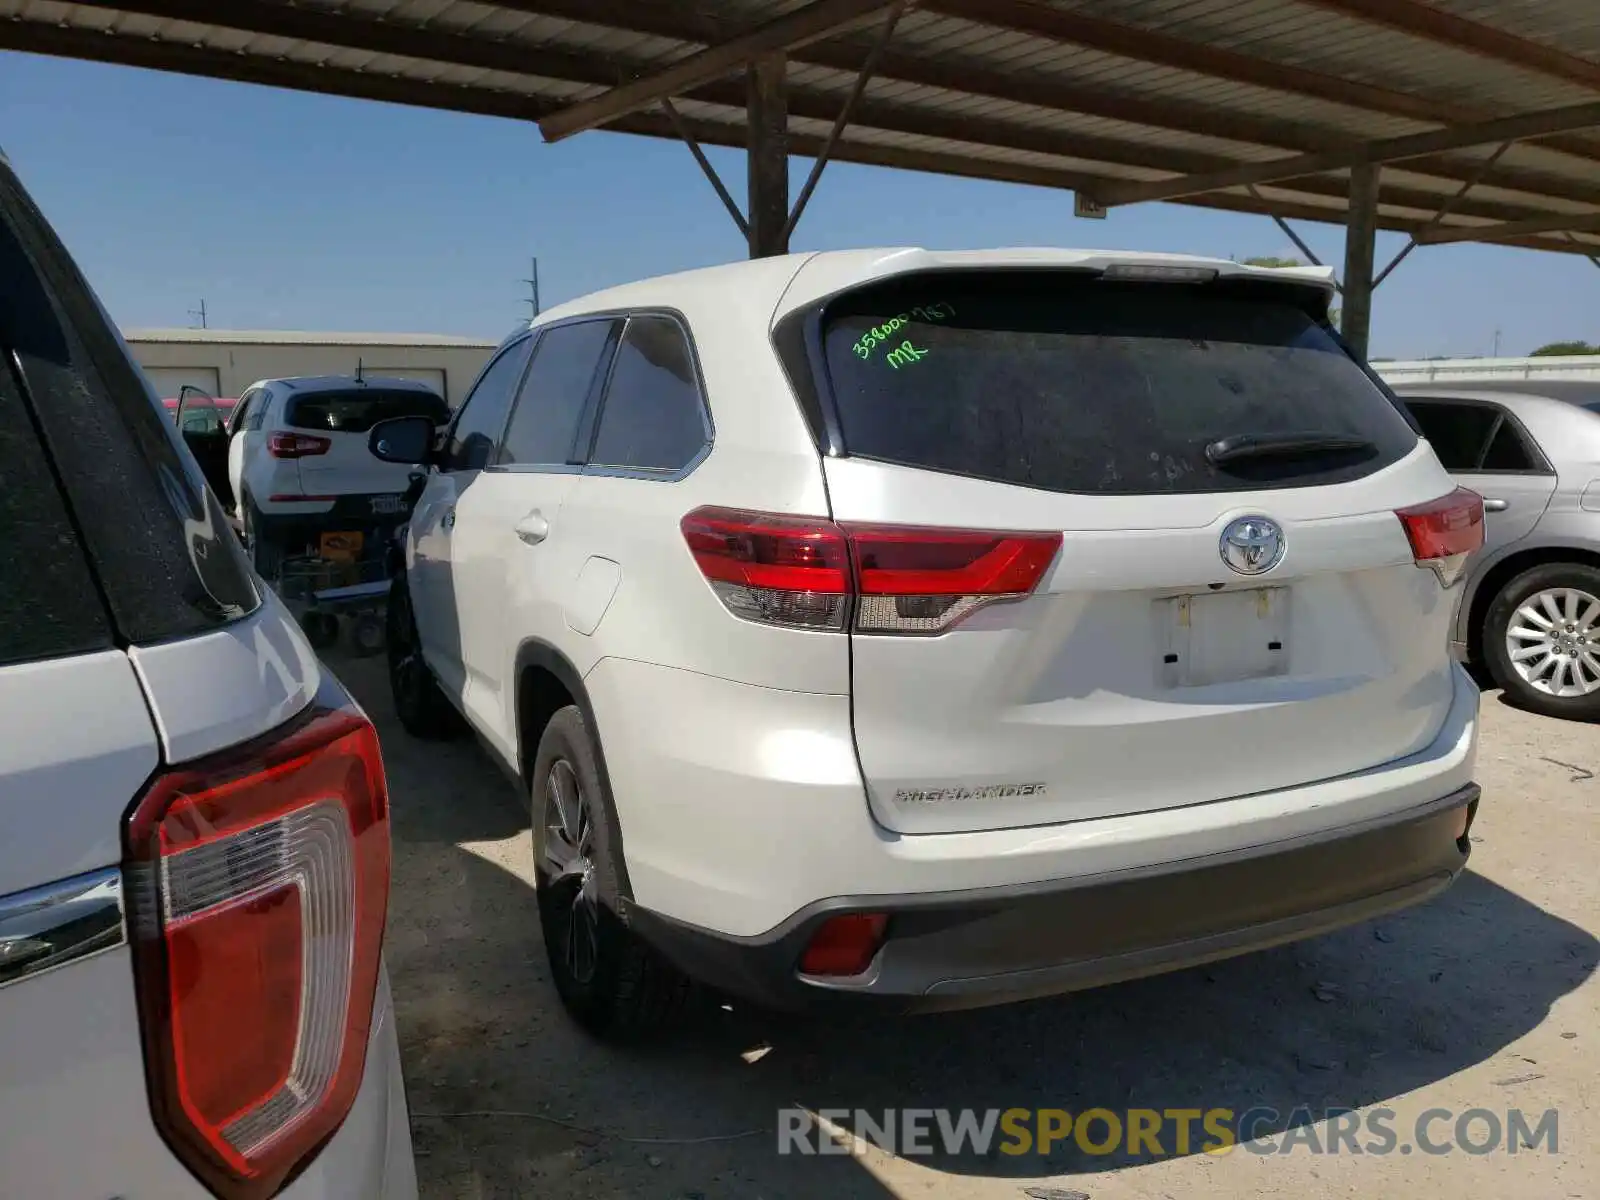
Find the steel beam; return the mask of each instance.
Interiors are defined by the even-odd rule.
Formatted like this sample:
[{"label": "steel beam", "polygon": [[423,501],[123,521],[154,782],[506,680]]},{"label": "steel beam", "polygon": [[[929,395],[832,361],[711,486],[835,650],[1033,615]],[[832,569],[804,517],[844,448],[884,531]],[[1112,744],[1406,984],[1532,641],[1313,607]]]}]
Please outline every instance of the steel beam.
[{"label": "steel beam", "polygon": [[546,141],[554,142],[657,104],[662,99],[714,81],[768,56],[812,44],[877,17],[892,0],[815,0],[811,4],[766,23],[738,37],[696,52],[664,69],[619,86],[593,98],[579,102],[539,122]]},{"label": "steel beam", "polygon": [[749,257],[754,259],[787,253],[789,207],[787,110],[785,101],[786,61],[780,53],[753,60],[747,69],[748,101],[747,145],[749,197],[747,207]]},{"label": "steel beam", "polygon": [[748,222],[729,192],[715,168],[705,155],[694,133],[684,121],[669,98],[663,98],[660,103],[680,138],[688,149],[742,235],[748,239],[750,231]]},{"label": "steel beam", "polygon": [[1517,221],[1485,226],[1463,226],[1441,227],[1420,231],[1416,240],[1422,245],[1435,245],[1469,241],[1496,242],[1505,238],[1550,233],[1593,232],[1600,231],[1600,213],[1588,214],[1575,214]]},{"label": "steel beam", "polygon": [[783,235],[785,245],[802,216],[817,185],[856,108],[893,33],[911,0],[895,0],[890,5],[882,28],[857,75],[855,82],[808,174],[786,220]]},{"label": "steel beam", "polygon": [[1481,123],[1369,142],[1346,151],[1292,156],[1259,163],[1245,164],[1223,171],[1149,183],[1119,186],[1093,198],[1106,206],[1174,199],[1307,175],[1406,160],[1496,142],[1514,142],[1542,134],[1600,126],[1600,101],[1583,104],[1528,113]]},{"label": "steel beam", "polygon": [[1351,170],[1349,210],[1346,227],[1345,263],[1342,281],[1343,300],[1340,324],[1341,334],[1358,356],[1365,359],[1368,351],[1374,266],[1380,167],[1374,164],[1362,164]]}]

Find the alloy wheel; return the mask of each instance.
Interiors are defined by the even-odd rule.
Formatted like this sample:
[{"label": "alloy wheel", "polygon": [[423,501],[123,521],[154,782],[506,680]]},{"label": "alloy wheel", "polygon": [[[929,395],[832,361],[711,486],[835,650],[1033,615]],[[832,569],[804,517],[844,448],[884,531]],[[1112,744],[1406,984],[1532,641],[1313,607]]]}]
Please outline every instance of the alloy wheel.
[{"label": "alloy wheel", "polygon": [[1515,610],[1505,636],[1507,655],[1514,670],[1529,686],[1542,693],[1559,698],[1582,698],[1600,691],[1600,597],[1575,587],[1551,587],[1529,595]]},{"label": "alloy wheel", "polygon": [[573,766],[561,757],[552,764],[545,783],[543,861],[551,897],[566,910],[559,949],[566,969],[577,984],[588,984],[594,977],[599,955],[599,908],[598,881],[593,856],[593,823],[589,805]]}]

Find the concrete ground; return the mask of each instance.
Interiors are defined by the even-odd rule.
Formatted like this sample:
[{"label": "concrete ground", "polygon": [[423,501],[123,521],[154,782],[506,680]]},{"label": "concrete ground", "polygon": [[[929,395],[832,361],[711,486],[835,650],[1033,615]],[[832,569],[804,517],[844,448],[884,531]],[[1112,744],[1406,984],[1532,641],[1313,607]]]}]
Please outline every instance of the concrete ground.
[{"label": "concrete ground", "polygon": [[[1300,945],[1111,989],[999,1009],[909,1020],[806,1021],[713,1007],[672,1042],[645,1050],[609,1048],[579,1033],[559,1008],[547,974],[536,917],[528,826],[511,787],[470,741],[440,746],[409,739],[394,720],[380,659],[335,664],[380,725],[393,791],[395,868],[388,945],[423,1194],[431,1198],[734,1198],[1033,1197],[1037,1200],[1144,1198],[1414,1196],[1600,1197],[1600,729],[1530,717],[1485,694],[1480,774],[1484,794],[1471,869],[1448,894],[1417,910]],[[1399,1143],[1410,1145],[1413,1120],[1429,1107],[1558,1114],[1559,1152],[1315,1155],[1304,1144],[1329,1128],[1314,1124],[1289,1154],[1183,1154],[1156,1161],[1086,1156],[1067,1142],[1047,1156],[783,1157],[775,1152],[779,1108],[1157,1108],[1393,1108]],[[1435,1142],[1449,1139],[1450,1120],[1429,1127]]]}]

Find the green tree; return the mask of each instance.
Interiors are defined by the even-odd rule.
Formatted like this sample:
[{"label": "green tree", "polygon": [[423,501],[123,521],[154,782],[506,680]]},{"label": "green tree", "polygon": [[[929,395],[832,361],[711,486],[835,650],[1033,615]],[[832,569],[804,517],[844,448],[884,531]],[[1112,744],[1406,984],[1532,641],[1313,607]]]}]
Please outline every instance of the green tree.
[{"label": "green tree", "polygon": [[1272,268],[1284,268],[1301,267],[1307,265],[1304,261],[1296,258],[1291,258],[1267,256],[1260,256],[1243,259],[1243,265]]},{"label": "green tree", "polygon": [[1531,356],[1539,357],[1544,356],[1585,355],[1600,354],[1600,346],[1590,344],[1580,340],[1559,341],[1546,344],[1532,351]]}]

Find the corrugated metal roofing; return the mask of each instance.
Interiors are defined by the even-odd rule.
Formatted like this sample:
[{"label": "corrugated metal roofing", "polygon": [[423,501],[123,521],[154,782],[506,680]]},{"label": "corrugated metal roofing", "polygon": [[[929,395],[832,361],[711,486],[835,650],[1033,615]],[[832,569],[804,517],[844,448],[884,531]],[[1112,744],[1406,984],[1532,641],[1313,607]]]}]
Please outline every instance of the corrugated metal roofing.
[{"label": "corrugated metal roofing", "polygon": [[[839,159],[1090,191],[1098,185],[1163,180],[1313,152],[1346,151],[1367,142],[1593,102],[1600,97],[1600,4],[1592,0],[918,0],[904,13],[835,155]],[[0,48],[70,56],[534,121],[807,5],[805,0],[116,0],[111,3],[0,0]],[[1438,223],[1466,228],[1548,218],[1593,224],[1600,207],[1600,129],[1571,130],[1514,144],[1477,178],[1494,145],[1466,146],[1386,166],[1382,178],[1380,224],[1416,230],[1469,182],[1478,180]],[[791,138],[799,154],[819,149],[877,35],[875,19],[791,52],[788,82]],[[1345,208],[1346,172],[1335,170],[1258,186],[1214,189],[1181,202],[1338,221]],[[701,142],[738,146],[745,144],[744,81],[737,75],[690,89],[676,104]],[[1548,230],[1504,240],[1541,248],[1596,253],[1600,234]],[[661,108],[615,118],[606,128],[655,136],[675,136]]]}]

